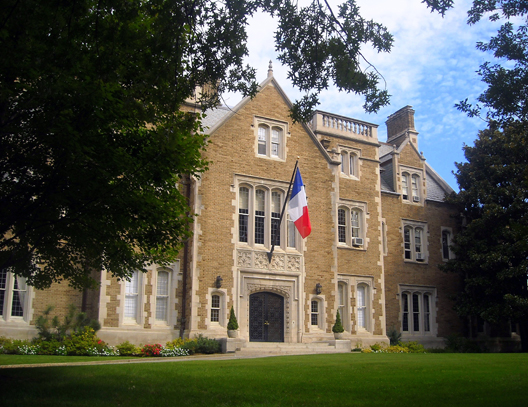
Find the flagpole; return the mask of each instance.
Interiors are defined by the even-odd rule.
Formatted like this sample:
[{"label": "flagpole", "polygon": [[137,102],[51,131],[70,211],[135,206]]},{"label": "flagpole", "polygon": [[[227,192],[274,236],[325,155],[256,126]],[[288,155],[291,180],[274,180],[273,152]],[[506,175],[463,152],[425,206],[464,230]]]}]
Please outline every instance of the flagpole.
[{"label": "flagpole", "polygon": [[[288,202],[289,196],[291,189],[295,176],[298,164],[299,159],[300,157],[298,156],[296,161],[292,175],[285,200],[284,201],[283,207],[280,215],[278,228],[280,232],[280,229],[285,209]],[[271,261],[275,245],[275,242],[272,242],[272,246],[270,251],[267,255],[269,263],[271,263]]]}]

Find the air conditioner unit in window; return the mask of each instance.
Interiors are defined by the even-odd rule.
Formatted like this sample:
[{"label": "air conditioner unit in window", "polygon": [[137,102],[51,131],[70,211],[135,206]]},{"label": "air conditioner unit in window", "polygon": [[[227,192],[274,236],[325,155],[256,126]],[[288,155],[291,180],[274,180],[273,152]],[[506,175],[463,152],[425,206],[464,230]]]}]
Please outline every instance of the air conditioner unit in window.
[{"label": "air conditioner unit in window", "polygon": [[353,239],[352,237],[352,245],[355,246],[363,246],[363,238],[354,237]]},{"label": "air conditioner unit in window", "polygon": [[420,201],[420,197],[418,196],[414,196],[413,199],[414,202],[419,202]]},{"label": "air conditioner unit in window", "polygon": [[422,253],[416,253],[416,260],[419,261],[423,261],[425,258],[424,254]]}]

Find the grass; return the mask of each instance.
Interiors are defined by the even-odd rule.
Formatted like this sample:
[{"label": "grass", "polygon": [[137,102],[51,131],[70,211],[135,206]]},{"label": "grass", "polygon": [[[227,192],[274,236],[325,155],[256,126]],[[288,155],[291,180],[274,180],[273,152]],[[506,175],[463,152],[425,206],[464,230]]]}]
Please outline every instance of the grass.
[{"label": "grass", "polygon": [[10,407],[34,405],[45,406],[312,406],[525,406],[528,386],[528,354],[338,354],[328,355],[295,356],[252,359],[155,363],[116,365],[0,369],[3,404]]}]

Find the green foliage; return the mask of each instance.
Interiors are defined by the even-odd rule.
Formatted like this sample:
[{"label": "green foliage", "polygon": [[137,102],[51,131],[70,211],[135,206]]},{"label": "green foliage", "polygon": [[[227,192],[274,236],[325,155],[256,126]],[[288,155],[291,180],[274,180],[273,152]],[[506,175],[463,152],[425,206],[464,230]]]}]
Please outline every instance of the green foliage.
[{"label": "green foliage", "polygon": [[45,341],[63,341],[69,332],[74,333],[79,333],[85,330],[86,326],[90,328],[96,333],[100,328],[100,324],[97,320],[89,319],[85,312],[77,312],[75,305],[70,305],[68,313],[64,318],[64,322],[60,323],[59,318],[55,315],[52,319],[50,315],[54,307],[50,305],[45,310],[36,320],[35,325],[38,332],[38,339]]},{"label": "green foliage", "polygon": [[382,343],[377,343],[372,345],[368,348],[362,350],[363,353],[425,353],[424,346],[416,342],[399,342],[396,344],[392,344],[388,346]]},{"label": "green foliage", "polygon": [[396,345],[400,342],[402,334],[393,326],[389,328],[387,332],[387,335],[390,341],[390,345]]},{"label": "green foliage", "polygon": [[39,350],[38,354],[43,355],[54,355],[58,354],[58,350],[62,345],[63,347],[63,343],[54,339],[50,339],[52,340],[38,340],[34,341],[34,344],[39,346],[40,350]]},{"label": "green foliage", "polygon": [[425,349],[424,346],[415,341],[411,341],[407,342],[400,342],[398,345],[403,347],[407,349],[409,353],[425,353]]},{"label": "green foliage", "polygon": [[85,327],[83,331],[79,332],[75,332],[71,334],[69,338],[65,339],[63,343],[67,350],[67,355],[77,356],[88,355],[88,349],[90,349],[98,346],[98,340],[93,329],[89,327]]},{"label": "green foliage", "polygon": [[477,316],[491,323],[507,320],[519,321],[523,351],[528,351],[528,294],[527,279],[528,259],[528,183],[528,125],[517,123],[501,131],[492,128],[481,132],[474,146],[465,146],[464,151],[467,162],[457,164],[456,178],[460,188],[460,193],[449,197],[449,202],[455,205],[460,214],[460,232],[454,236],[453,251],[456,257],[441,267],[446,271],[458,273],[463,280],[463,289],[457,298],[456,309],[461,316]]},{"label": "green foliage", "polygon": [[201,335],[196,338],[197,344],[195,351],[196,353],[209,354],[218,353],[221,351],[221,347],[220,342],[213,339],[210,339]]},{"label": "green foliage", "polygon": [[290,80],[307,96],[295,105],[292,113],[295,120],[306,121],[316,104],[318,93],[333,83],[340,89],[365,96],[365,109],[375,111],[388,102],[388,93],[377,85],[381,77],[365,59],[359,48],[368,44],[378,51],[390,51],[393,39],[384,26],[362,19],[354,0],[347,0],[335,14],[328,4],[313,0],[305,7],[289,0],[278,1],[242,0],[228,3],[211,0],[145,0],[101,2],[94,0],[62,1],[4,0],[0,9],[0,146],[0,208],[0,267],[27,278],[27,283],[42,289],[63,278],[76,288],[98,285],[90,272],[103,269],[120,278],[127,278],[131,270],[144,270],[149,263],[169,264],[175,260],[183,242],[189,238],[192,219],[183,190],[174,186],[191,175],[199,177],[208,167],[201,154],[208,143],[200,128],[201,115],[178,110],[200,88],[199,102],[204,109],[216,105],[221,95],[232,90],[251,96],[256,94],[255,68],[245,65],[248,19],[261,10],[278,18],[279,22],[275,37],[280,60],[288,66]]},{"label": "green foliage", "polygon": [[446,337],[445,340],[445,351],[455,353],[481,353],[482,350],[477,343],[469,339],[459,335],[454,334]]},{"label": "green foliage", "polygon": [[233,305],[230,310],[230,314],[228,323],[227,328],[229,330],[238,330],[239,326],[237,321],[233,307]]},{"label": "green foliage", "polygon": [[344,332],[344,328],[342,324],[340,315],[339,311],[337,311],[335,324],[333,325],[332,330],[335,333],[340,333]]},{"label": "green foliage", "polygon": [[220,342],[213,339],[209,339],[201,334],[190,340],[186,340],[181,346],[181,348],[187,350],[191,355],[195,353],[210,354],[217,353],[221,352],[221,347]]},{"label": "green foliage", "polygon": [[141,349],[141,353],[143,356],[150,357],[157,357],[161,356],[160,352],[163,348],[161,344],[145,344]]},{"label": "green foliage", "polygon": [[141,353],[141,349],[128,341],[126,341],[116,346],[116,348],[121,356],[135,356]]}]

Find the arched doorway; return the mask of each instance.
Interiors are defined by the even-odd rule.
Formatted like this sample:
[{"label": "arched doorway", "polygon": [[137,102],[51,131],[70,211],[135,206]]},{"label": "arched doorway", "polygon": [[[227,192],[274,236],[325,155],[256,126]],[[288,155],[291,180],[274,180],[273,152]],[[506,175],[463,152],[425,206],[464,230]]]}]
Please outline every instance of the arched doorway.
[{"label": "arched doorway", "polygon": [[280,295],[269,292],[259,292],[250,295],[249,308],[249,331],[250,341],[259,342],[284,342],[284,298]]}]

